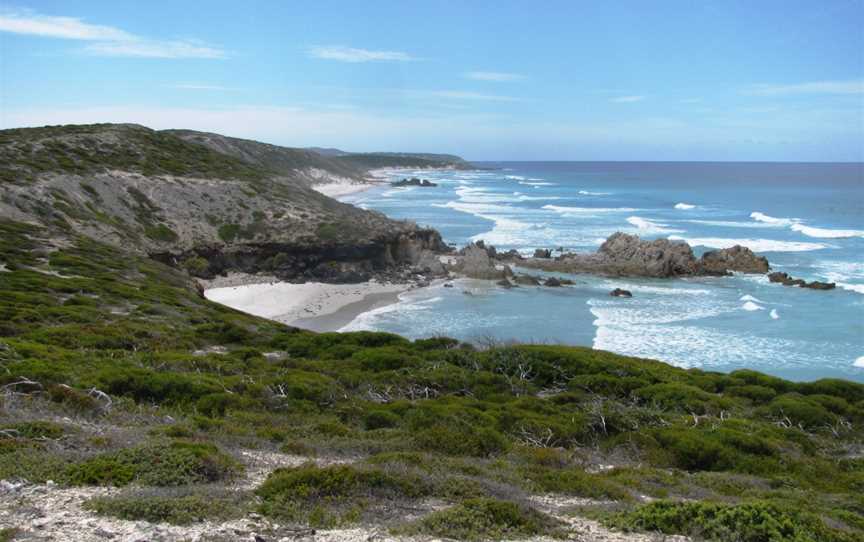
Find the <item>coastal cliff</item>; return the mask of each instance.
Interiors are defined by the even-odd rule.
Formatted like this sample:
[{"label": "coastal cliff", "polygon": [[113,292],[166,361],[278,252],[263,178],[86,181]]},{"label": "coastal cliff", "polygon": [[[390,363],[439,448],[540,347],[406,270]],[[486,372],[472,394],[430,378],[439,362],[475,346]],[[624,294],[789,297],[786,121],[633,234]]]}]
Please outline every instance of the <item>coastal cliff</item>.
[{"label": "coastal cliff", "polygon": [[[267,272],[288,280],[360,281],[378,273],[388,274],[418,262],[424,251],[447,250],[436,232],[336,201],[310,188],[318,182],[346,180],[361,182],[368,171],[362,163],[371,155],[326,157],[312,151],[282,147],[211,134],[183,130],[155,131],[137,125],[86,125],[0,131],[0,214],[8,218],[76,232],[184,268],[193,275],[207,278],[226,271]],[[446,162],[400,155],[393,157],[391,164],[440,165]],[[386,155],[376,158],[375,165],[391,163]]]}]

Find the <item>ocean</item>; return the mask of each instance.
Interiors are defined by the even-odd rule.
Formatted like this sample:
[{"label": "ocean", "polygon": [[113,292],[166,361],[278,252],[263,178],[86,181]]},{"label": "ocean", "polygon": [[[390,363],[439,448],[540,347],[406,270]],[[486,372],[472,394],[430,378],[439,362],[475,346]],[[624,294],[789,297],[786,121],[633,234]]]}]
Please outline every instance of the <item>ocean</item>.
[{"label": "ocean", "polygon": [[[478,164],[481,170],[399,172],[394,178],[417,176],[439,183],[437,187],[377,188],[345,197],[341,200],[438,229],[446,241],[459,246],[481,239],[497,248],[531,254],[535,248],[595,251],[607,236],[619,230],[650,239],[663,237],[688,241],[698,255],[707,250],[741,244],[768,258],[772,267],[798,278],[837,282],[835,291],[815,291],[769,283],[766,276],[745,275],[706,278],[662,279],[610,278],[574,274],[575,286],[563,288],[524,287],[506,290],[484,281],[459,280],[454,288],[438,286],[403,293],[398,303],[362,314],[343,329],[391,331],[412,338],[444,335],[470,341],[510,341],[579,345],[721,372],[746,367],[798,381],[834,376],[864,382],[864,164],[639,162],[500,162]],[[631,299],[612,298],[608,292],[617,286],[634,292]]]}]

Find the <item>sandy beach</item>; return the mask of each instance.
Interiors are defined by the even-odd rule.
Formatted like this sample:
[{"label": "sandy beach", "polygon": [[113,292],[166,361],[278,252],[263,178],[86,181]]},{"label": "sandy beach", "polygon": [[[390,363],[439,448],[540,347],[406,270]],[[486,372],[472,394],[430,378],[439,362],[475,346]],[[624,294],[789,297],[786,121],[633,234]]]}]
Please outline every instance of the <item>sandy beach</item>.
[{"label": "sandy beach", "polygon": [[336,198],[367,190],[381,185],[383,183],[377,182],[362,183],[344,182],[334,182],[336,183],[318,184],[312,186],[313,189],[329,197]]},{"label": "sandy beach", "polygon": [[205,285],[205,298],[250,314],[267,318],[287,324],[315,331],[336,331],[349,323],[359,314],[379,307],[397,302],[399,293],[414,287],[410,284],[385,284],[374,281],[355,284],[336,284],[314,283],[295,284],[276,281],[267,282],[267,277],[263,278],[264,282],[249,283],[254,280],[262,281],[262,277],[235,275]]}]

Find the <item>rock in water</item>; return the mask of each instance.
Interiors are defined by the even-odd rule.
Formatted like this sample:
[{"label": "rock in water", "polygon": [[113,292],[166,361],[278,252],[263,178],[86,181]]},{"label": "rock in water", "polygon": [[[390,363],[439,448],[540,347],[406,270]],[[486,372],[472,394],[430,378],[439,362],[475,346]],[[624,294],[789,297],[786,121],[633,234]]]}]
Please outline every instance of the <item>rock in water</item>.
[{"label": "rock in water", "polygon": [[755,254],[748,248],[736,245],[730,248],[706,252],[702,257],[700,262],[703,273],[723,275],[731,271],[735,271],[745,273],[756,273],[760,274],[767,273],[770,268],[767,258]]},{"label": "rock in water", "polygon": [[541,283],[539,278],[531,275],[526,275],[518,275],[514,277],[515,284],[524,285],[537,286]]},{"label": "rock in water", "polygon": [[494,261],[490,258],[486,248],[478,243],[469,245],[464,249],[462,259],[458,270],[467,277],[478,279],[499,280],[507,277],[509,268],[500,269],[496,268]]},{"label": "rock in water", "polygon": [[794,278],[784,272],[771,272],[768,276],[770,282],[775,283],[780,283],[786,286],[795,286],[818,290],[830,290],[835,288],[837,284],[818,281],[813,281],[808,283],[802,279]]},{"label": "rock in water", "polygon": [[545,281],[544,285],[548,287],[561,287],[562,283],[558,278],[554,277],[550,277],[545,280]]},{"label": "rock in water", "polygon": [[699,266],[690,246],[683,242],[676,242],[665,239],[659,239],[651,241],[641,240],[638,236],[617,232],[608,238],[600,247],[597,254],[607,269],[616,274],[624,275],[647,276],[663,278],[675,276],[697,274]]},{"label": "rock in water", "polygon": [[543,249],[539,248],[535,250],[533,258],[539,258],[548,259],[552,257],[551,252],[549,249]]},{"label": "rock in water", "polygon": [[505,288],[508,289],[515,287],[516,286],[507,279],[505,278],[496,282],[497,285]]},{"label": "rock in water", "polygon": [[818,281],[813,281],[802,286],[802,287],[819,290],[830,290],[835,288],[837,284],[833,283],[829,283]]},{"label": "rock in water", "polygon": [[610,295],[614,297],[624,297],[628,298],[632,297],[632,293],[629,291],[624,289],[618,288],[616,288],[610,292]]}]

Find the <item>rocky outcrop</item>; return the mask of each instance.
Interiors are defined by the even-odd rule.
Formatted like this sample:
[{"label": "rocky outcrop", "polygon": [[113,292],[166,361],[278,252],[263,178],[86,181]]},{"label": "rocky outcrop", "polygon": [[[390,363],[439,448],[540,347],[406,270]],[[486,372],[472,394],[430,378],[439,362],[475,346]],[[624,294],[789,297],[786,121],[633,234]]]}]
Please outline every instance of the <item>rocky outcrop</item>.
[{"label": "rocky outcrop", "polygon": [[621,297],[630,298],[632,297],[632,293],[628,290],[623,289],[619,288],[616,288],[610,292],[610,296],[617,297]]},{"label": "rocky outcrop", "polygon": [[488,251],[481,241],[467,246],[461,253],[461,259],[456,267],[456,271],[469,278],[493,280],[500,280],[512,274],[507,266],[497,264],[490,256]]},{"label": "rocky outcrop", "polygon": [[536,249],[535,249],[533,257],[536,258],[541,258],[548,259],[552,257],[551,250],[547,249],[538,248]]},{"label": "rocky outcrop", "polygon": [[543,257],[524,260],[520,265],[552,271],[575,273],[587,273],[614,276],[635,276],[660,278],[707,275],[724,275],[734,271],[750,273],[764,273],[768,267],[768,262],[745,247],[736,246],[732,248],[709,252],[701,259],[696,258],[690,246],[684,242],[665,239],[643,240],[637,236],[618,232],[609,237],[594,254],[563,254],[552,260]]},{"label": "rocky outcrop", "polygon": [[514,282],[520,285],[535,286],[539,286],[541,283],[540,279],[536,276],[524,274],[519,274],[514,277]]},{"label": "rocky outcrop", "polygon": [[392,181],[391,186],[396,187],[437,187],[437,184],[425,179],[421,179],[414,177],[409,179],[405,178],[399,181],[393,182]]},{"label": "rocky outcrop", "polygon": [[713,274],[724,275],[731,271],[746,273],[762,274],[768,272],[770,268],[767,258],[755,254],[749,249],[740,245],[736,245],[730,248],[706,252],[701,258],[700,263],[703,273],[708,274]]},{"label": "rocky outcrop", "polygon": [[773,283],[779,283],[788,286],[794,286],[818,290],[830,290],[835,288],[837,284],[818,281],[806,282],[806,280],[794,278],[784,272],[773,272],[768,275],[769,281]]}]

